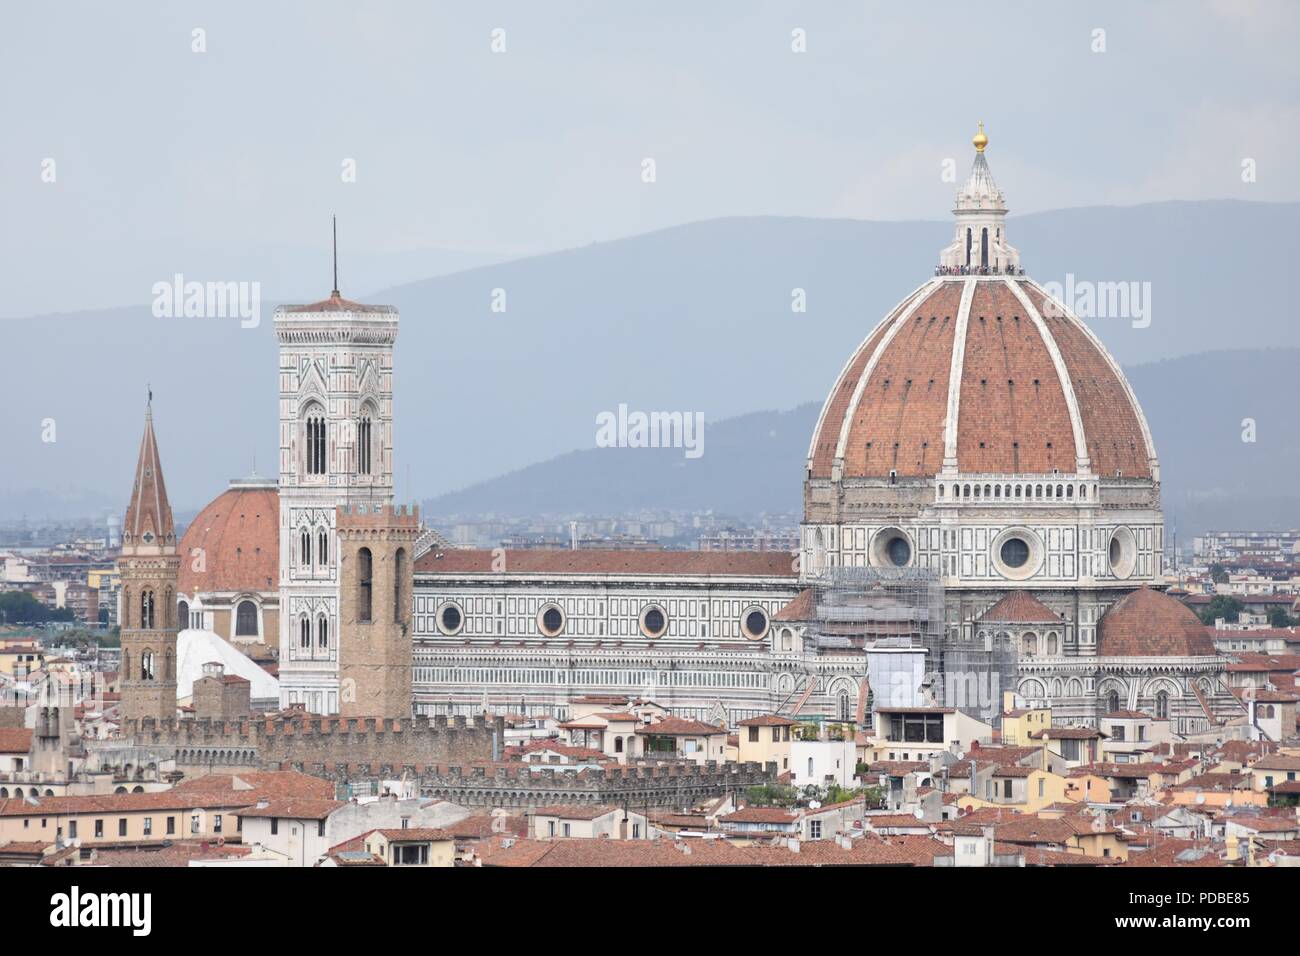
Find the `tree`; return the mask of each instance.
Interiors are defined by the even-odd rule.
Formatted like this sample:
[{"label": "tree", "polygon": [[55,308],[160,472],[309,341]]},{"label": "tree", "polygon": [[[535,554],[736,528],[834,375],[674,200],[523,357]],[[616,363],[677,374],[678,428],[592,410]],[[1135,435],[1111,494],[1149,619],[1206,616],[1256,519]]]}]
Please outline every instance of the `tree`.
[{"label": "tree", "polygon": [[22,591],[9,591],[0,593],[0,623],[15,624],[31,624],[52,621],[74,621],[74,613],[69,608],[51,608],[41,602],[28,592]]},{"label": "tree", "polygon": [[1200,619],[1204,624],[1212,626],[1218,618],[1222,618],[1228,621],[1235,621],[1244,608],[1239,600],[1233,597],[1217,594],[1200,614]]},{"label": "tree", "polygon": [[1271,610],[1269,614],[1269,622],[1271,627],[1278,628],[1292,627],[1300,624],[1300,619],[1290,615],[1285,608],[1278,607]]},{"label": "tree", "polygon": [[1217,562],[1210,565],[1210,572],[1211,578],[1214,583],[1225,583],[1229,580],[1229,575],[1222,564]]}]

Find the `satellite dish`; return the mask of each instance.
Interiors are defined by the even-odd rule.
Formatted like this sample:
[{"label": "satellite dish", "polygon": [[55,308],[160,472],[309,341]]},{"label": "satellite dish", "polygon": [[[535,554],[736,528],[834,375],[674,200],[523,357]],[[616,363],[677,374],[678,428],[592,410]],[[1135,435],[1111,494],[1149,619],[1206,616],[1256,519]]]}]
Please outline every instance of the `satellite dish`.
[{"label": "satellite dish", "polygon": [[820,801],[814,800],[811,800],[808,805],[809,809],[813,810],[820,809],[821,805]]},{"label": "satellite dish", "polygon": [[923,818],[924,814],[923,808],[917,807],[913,812],[914,817],[919,820]]},{"label": "satellite dish", "polygon": [[1233,802],[1231,798],[1228,798],[1225,804],[1225,807],[1229,808],[1233,806]]},{"label": "satellite dish", "polygon": [[1205,803],[1205,798],[1204,794],[1198,794],[1196,797],[1196,801],[1197,805]]}]

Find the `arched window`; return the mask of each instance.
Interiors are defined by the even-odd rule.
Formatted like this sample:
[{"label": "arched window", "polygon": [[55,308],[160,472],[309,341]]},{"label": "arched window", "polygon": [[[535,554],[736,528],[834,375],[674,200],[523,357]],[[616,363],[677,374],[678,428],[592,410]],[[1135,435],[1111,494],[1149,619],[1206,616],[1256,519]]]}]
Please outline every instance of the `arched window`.
[{"label": "arched window", "polygon": [[311,641],[311,627],[309,618],[304,614],[300,619],[300,648],[309,650]]},{"label": "arched window", "polygon": [[839,708],[839,719],[842,721],[849,721],[853,719],[852,706],[852,702],[849,693],[842,691],[839,696],[838,700]]},{"label": "arched window", "polygon": [[1167,719],[1169,715],[1169,696],[1167,692],[1162,690],[1156,694],[1155,703],[1155,716],[1159,719]]},{"label": "arched window", "polygon": [[1022,653],[1026,656],[1032,656],[1036,654],[1037,650],[1037,636],[1031,632],[1022,636]]},{"label": "arched window", "polygon": [[312,563],[312,543],[310,531],[304,527],[300,533],[300,562],[303,567],[310,567]]},{"label": "arched window", "polygon": [[1107,709],[1108,713],[1115,713],[1119,711],[1119,696],[1117,691],[1112,690],[1108,694],[1106,699],[1107,703]]},{"label": "arched window", "polygon": [[989,263],[988,260],[989,246],[988,242],[987,227],[981,229],[981,268],[987,268]]},{"label": "arched window", "polygon": [[328,648],[329,644],[329,633],[328,618],[323,614],[318,617],[317,624],[317,636],[318,646],[322,649]]},{"label": "arched window", "polygon": [[304,445],[306,472],[310,475],[326,475],[326,423],[323,411],[317,404],[308,409],[305,421],[305,440]]},{"label": "arched window", "polygon": [[405,583],[405,579],[407,568],[407,556],[404,548],[398,548],[395,554],[394,567],[393,598],[393,622],[401,623],[406,619],[405,606],[408,600]]},{"label": "arched window", "polygon": [[317,540],[317,559],[320,565],[324,566],[328,564],[328,536],[327,529],[321,528],[318,533]]},{"label": "arched window", "polygon": [[236,623],[235,636],[256,636],[258,632],[257,607],[252,600],[243,600],[236,607]]},{"label": "arched window", "polygon": [[372,447],[371,440],[372,425],[370,415],[368,411],[362,414],[357,426],[357,473],[363,475],[371,475],[371,451]]},{"label": "arched window", "polygon": [[617,735],[614,742],[615,746],[614,747],[616,753],[622,753],[624,750],[624,744],[623,737]]},{"label": "arched window", "polygon": [[361,548],[358,552],[358,583],[357,606],[357,620],[362,623],[370,623],[372,619],[372,576],[373,572],[371,551],[367,548]]},{"label": "arched window", "polygon": [[1049,656],[1056,656],[1059,652],[1059,643],[1057,634],[1054,632],[1047,635],[1046,646],[1046,654]]},{"label": "arched window", "polygon": [[151,649],[147,649],[142,652],[141,657],[140,677],[144,680],[153,680],[155,675],[154,653]]},{"label": "arched window", "polygon": [[152,590],[144,590],[141,595],[141,606],[140,627],[143,629],[152,629],[155,623],[154,612],[154,595]]},{"label": "arched window", "polygon": [[181,629],[185,629],[189,627],[189,607],[188,602],[182,599],[178,603],[178,625]]}]

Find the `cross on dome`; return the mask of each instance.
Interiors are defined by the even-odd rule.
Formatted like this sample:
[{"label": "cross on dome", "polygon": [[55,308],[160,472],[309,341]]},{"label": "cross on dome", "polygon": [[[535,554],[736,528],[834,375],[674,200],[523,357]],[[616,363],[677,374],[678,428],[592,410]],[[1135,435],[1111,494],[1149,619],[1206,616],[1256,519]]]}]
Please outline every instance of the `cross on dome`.
[{"label": "cross on dome", "polygon": [[955,205],[956,231],[953,242],[941,252],[938,274],[1020,274],[1019,252],[1007,243],[1005,237],[1005,218],[1007,210],[1005,197],[994,180],[985,156],[988,139],[981,122],[972,142],[976,152],[969,179],[957,192]]}]

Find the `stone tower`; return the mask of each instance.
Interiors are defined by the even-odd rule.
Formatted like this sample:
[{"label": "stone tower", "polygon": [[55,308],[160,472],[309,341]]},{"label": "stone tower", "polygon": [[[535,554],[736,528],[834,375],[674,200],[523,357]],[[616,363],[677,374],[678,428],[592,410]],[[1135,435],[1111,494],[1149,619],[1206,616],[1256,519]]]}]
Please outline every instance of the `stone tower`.
[{"label": "stone tower", "polygon": [[394,307],[362,304],[342,298],[336,287],[328,299],[313,304],[281,307],[274,315],[280,354],[279,397],[280,445],[279,479],[280,513],[280,685],[282,706],[303,704],[310,713],[339,714],[339,570],[334,523],[337,506],[353,503],[376,509],[393,502],[392,361],[399,316]]},{"label": "stone tower", "polygon": [[420,533],[418,509],[394,508],[391,504],[372,508],[340,505],[335,520],[340,568],[340,608],[339,655],[340,715],[344,717],[409,718],[412,710],[412,596],[414,547]]},{"label": "stone tower", "polygon": [[123,722],[148,717],[167,721],[176,717],[177,615],[177,585],[180,562],[171,508],[168,502],[149,404],[133,488],[122,530],[122,544],[118,562],[122,585],[120,614],[121,636],[121,715]]}]

